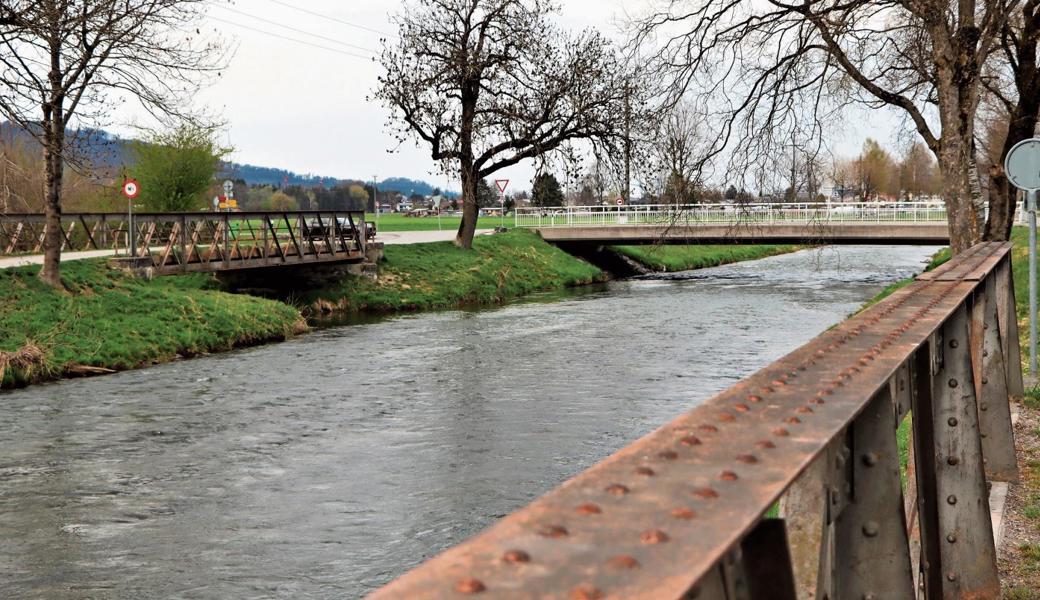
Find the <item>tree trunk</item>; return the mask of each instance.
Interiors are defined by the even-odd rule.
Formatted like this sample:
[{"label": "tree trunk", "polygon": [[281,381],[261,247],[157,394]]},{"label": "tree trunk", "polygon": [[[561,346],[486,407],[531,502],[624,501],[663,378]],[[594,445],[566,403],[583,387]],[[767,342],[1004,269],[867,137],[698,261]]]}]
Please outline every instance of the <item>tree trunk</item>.
[{"label": "tree trunk", "polygon": [[477,187],[478,179],[472,168],[463,165],[461,169],[462,197],[462,218],[455,241],[456,246],[466,249],[471,249],[479,215],[479,208],[477,202]]},{"label": "tree trunk", "polygon": [[943,149],[940,155],[939,166],[942,177],[942,192],[947,209],[950,235],[950,246],[953,254],[957,254],[977,244],[981,239],[982,228],[981,217],[973,200],[971,190],[971,163],[974,159],[970,143],[951,135],[943,138]]},{"label": "tree trunk", "polygon": [[44,258],[42,268],[38,276],[42,281],[55,288],[61,288],[60,269],[60,259],[62,242],[61,203],[64,164],[63,151],[65,130],[59,107],[58,111],[45,109],[45,136],[43,149],[45,168],[45,198],[44,207],[45,217]]}]

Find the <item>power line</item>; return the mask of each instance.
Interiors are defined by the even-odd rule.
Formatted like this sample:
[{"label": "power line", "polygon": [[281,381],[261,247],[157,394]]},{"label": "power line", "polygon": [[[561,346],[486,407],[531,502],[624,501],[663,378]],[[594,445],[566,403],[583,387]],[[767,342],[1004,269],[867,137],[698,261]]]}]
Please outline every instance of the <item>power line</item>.
[{"label": "power line", "polygon": [[353,57],[368,60],[373,60],[375,56],[367,56],[310,42],[290,37],[273,32],[263,30],[239,23],[210,15],[209,18],[218,21],[234,26],[289,41]]},{"label": "power line", "polygon": [[329,20],[358,29],[381,35],[389,35],[386,33],[366,26],[360,25],[331,16],[293,5],[280,0],[267,0],[270,2],[301,12]]},{"label": "power line", "polygon": [[287,25],[268,19],[251,14],[226,6],[219,4],[213,4],[217,7],[250,18],[312,37],[366,52],[377,53],[377,51],[369,48],[352,44],[333,38],[317,34]]}]

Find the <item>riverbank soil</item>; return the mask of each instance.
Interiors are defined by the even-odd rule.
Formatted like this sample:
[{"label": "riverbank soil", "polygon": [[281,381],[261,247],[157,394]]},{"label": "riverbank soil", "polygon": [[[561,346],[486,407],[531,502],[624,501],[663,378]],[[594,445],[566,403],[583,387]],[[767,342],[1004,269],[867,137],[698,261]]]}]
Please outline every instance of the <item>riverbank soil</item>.
[{"label": "riverbank soil", "polygon": [[1010,486],[1005,508],[1004,535],[999,562],[1004,590],[1004,597],[1009,600],[1040,600],[1040,397],[1034,392],[1023,404],[1015,432],[1021,483]]},{"label": "riverbank soil", "polygon": [[165,277],[147,281],[107,267],[103,260],[84,260],[62,264],[62,279],[67,291],[57,291],[37,280],[38,265],[0,270],[0,387],[15,386],[72,375],[90,375],[139,367],[184,357],[284,339],[307,328],[297,309],[279,302],[220,292],[212,278],[201,275]]},{"label": "riverbank soil", "polygon": [[[1019,407],[1020,414],[1015,433],[1021,481],[1010,486],[1005,512],[1004,536],[999,556],[1005,598],[1011,600],[1040,600],[1040,387],[1027,391],[1027,397]],[[1028,233],[1025,228],[1015,228],[1012,235],[1014,283],[1024,364],[1028,359]]]}]

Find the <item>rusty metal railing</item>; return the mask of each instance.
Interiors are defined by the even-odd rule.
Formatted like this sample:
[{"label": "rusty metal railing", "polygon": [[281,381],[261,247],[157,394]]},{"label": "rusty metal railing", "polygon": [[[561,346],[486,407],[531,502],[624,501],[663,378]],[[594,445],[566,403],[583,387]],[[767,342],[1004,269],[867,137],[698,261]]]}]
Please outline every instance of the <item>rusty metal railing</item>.
[{"label": "rusty metal railing", "polygon": [[[1008,397],[1023,395],[1009,244],[989,243],[976,246],[886,299],[573,478],[470,540],[445,551],[371,595],[373,599],[404,598],[731,599],[998,598],[1000,593],[986,482],[1017,478]],[[906,489],[902,484],[897,428],[912,413],[913,450]],[[779,519],[767,516],[779,502]]]},{"label": "rusty metal railing", "polygon": [[[125,213],[83,213],[62,215],[62,251],[107,250],[128,254],[131,226],[135,234],[137,258],[143,259],[160,274],[246,269],[307,263],[361,261],[365,258],[367,238],[363,211],[286,211],[282,212],[186,213],[152,213],[134,214],[132,226]],[[0,254],[41,253],[46,232],[46,218],[40,214],[0,214]]]}]

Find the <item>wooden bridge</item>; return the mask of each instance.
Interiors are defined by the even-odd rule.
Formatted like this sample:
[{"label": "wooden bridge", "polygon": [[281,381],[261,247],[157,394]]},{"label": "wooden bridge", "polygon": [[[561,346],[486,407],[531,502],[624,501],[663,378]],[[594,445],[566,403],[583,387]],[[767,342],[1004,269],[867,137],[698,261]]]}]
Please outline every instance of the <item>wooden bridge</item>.
[{"label": "wooden bridge", "polygon": [[[62,215],[62,251],[111,250],[117,255],[138,259],[138,266],[152,268],[156,274],[227,271],[328,263],[355,263],[365,261],[369,230],[362,211],[285,211],[281,212],[240,212],[146,213],[133,215],[132,222],[126,213],[83,213]],[[0,254],[41,253],[46,231],[45,217],[41,214],[0,214]],[[136,251],[131,257],[129,233],[135,231]]]},{"label": "wooden bridge", "polygon": [[[1018,477],[1008,398],[1022,396],[1023,389],[1009,244],[992,243],[976,246],[878,304],[852,318],[580,474],[466,542],[449,549],[372,594],[372,599],[668,599],[737,600],[1000,598],[1000,590],[988,494],[989,483],[1012,481]],[[913,431],[910,458],[904,472],[897,440],[900,425]],[[779,501],[779,518],[771,516]]]}]

